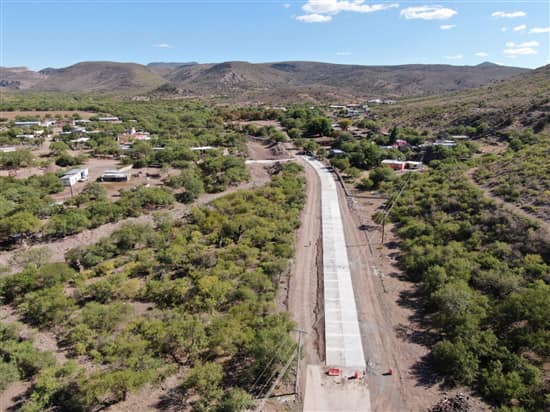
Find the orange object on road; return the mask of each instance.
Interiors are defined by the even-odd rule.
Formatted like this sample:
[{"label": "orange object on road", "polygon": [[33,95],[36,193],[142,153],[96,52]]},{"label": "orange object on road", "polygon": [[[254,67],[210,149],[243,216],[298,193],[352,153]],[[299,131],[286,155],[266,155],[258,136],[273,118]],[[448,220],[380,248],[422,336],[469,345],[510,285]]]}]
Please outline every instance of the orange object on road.
[{"label": "orange object on road", "polygon": [[393,375],[393,368],[389,368],[388,373],[388,375]]},{"label": "orange object on road", "polygon": [[328,373],[329,376],[339,376],[341,372],[342,371],[338,368],[329,368]]}]

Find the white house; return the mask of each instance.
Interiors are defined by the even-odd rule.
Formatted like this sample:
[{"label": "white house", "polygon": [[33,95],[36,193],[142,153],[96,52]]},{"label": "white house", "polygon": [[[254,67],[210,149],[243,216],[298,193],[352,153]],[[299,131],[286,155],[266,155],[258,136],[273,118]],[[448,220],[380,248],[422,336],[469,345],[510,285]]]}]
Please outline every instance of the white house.
[{"label": "white house", "polygon": [[14,124],[15,126],[20,127],[25,127],[38,126],[42,125],[40,121],[16,121]]},{"label": "white house", "polygon": [[79,137],[79,138],[71,140],[70,142],[73,143],[85,143],[89,141],[91,139],[88,137]]},{"label": "white house", "polygon": [[66,172],[60,179],[65,186],[72,186],[78,182],[88,181],[88,171],[87,167],[82,169],[73,169]]},{"label": "white house", "polygon": [[118,122],[120,121],[118,117],[112,116],[108,116],[104,117],[100,117],[97,119],[101,122]]},{"label": "white house", "polygon": [[434,142],[433,145],[438,146],[448,147],[452,147],[456,146],[456,142],[455,142],[451,140],[438,140]]}]

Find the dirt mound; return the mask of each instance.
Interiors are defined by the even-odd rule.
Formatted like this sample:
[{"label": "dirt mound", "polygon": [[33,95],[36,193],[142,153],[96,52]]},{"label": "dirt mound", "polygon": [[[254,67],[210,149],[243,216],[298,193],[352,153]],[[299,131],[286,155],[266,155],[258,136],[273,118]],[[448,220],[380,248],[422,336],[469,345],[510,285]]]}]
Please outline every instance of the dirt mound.
[{"label": "dirt mound", "polygon": [[449,398],[446,396],[439,401],[428,412],[466,412],[473,411],[469,403],[469,398],[462,393],[458,393],[453,397]]}]

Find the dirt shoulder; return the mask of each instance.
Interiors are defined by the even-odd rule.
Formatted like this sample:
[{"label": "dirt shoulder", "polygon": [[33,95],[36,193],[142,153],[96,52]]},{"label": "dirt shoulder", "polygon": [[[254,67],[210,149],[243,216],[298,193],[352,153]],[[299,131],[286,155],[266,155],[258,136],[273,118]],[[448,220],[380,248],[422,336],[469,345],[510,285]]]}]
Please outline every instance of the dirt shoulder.
[{"label": "dirt shoulder", "polygon": [[[398,266],[397,261],[400,255],[399,242],[392,224],[386,224],[385,243],[381,246],[381,229],[372,220],[372,215],[385,203],[384,199],[347,198],[340,186],[339,192],[343,219],[357,307],[365,354],[368,363],[367,372],[367,379],[370,390],[371,411],[424,411],[435,403],[446,393],[451,394],[461,391],[471,395],[467,389],[459,388],[452,390],[442,389],[440,378],[429,368],[427,360],[433,341],[428,329],[422,322],[422,316],[416,294],[416,285],[408,281]],[[487,410],[486,406],[477,399],[471,399],[477,411]],[[394,369],[392,376],[384,375],[390,368]]]},{"label": "dirt shoulder", "polygon": [[321,224],[320,183],[319,178],[314,170],[305,161],[298,161],[303,165],[306,179],[306,203],[302,212],[301,225],[296,234],[295,249],[295,257],[290,272],[290,279],[287,297],[287,309],[297,324],[298,328],[307,332],[303,337],[303,351],[304,355],[301,365],[300,388],[302,392],[305,387],[306,365],[321,363],[324,357],[324,337],[322,315],[323,311],[322,302],[322,261]]}]

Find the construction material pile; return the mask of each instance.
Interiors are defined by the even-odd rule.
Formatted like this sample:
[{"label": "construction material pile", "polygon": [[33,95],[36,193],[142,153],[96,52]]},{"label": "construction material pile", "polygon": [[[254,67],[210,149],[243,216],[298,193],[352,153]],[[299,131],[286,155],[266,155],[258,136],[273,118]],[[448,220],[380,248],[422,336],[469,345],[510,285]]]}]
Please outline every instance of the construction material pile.
[{"label": "construction material pile", "polygon": [[462,393],[459,393],[453,397],[448,397],[446,396],[430,409],[429,408],[429,412],[467,412],[472,411],[468,401],[468,397]]}]

